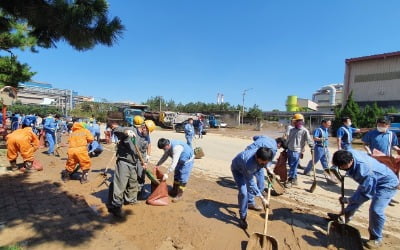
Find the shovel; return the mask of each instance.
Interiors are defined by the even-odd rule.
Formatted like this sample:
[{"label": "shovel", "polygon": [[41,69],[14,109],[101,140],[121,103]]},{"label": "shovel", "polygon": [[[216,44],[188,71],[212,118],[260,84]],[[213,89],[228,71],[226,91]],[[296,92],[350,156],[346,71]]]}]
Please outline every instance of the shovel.
[{"label": "shovel", "polygon": [[[326,179],[328,184],[338,184],[339,181],[336,174],[335,174],[333,169],[328,168],[325,172],[326,175],[325,176]],[[324,145],[323,144],[324,152],[324,153],[327,164],[329,164],[328,154],[328,150],[327,147],[323,141]],[[340,177],[339,179],[341,179]]]},{"label": "shovel", "polygon": [[309,192],[313,193],[315,190],[317,185],[316,174],[315,166],[314,157],[314,150],[311,150],[312,160],[313,176],[313,182],[310,188]]},{"label": "shovel", "polygon": [[[160,184],[160,183],[154,175],[146,168],[145,171],[146,176],[151,180],[151,182],[157,186]],[[145,162],[142,156],[136,143],[133,143],[135,147],[137,153],[140,161],[142,165],[145,165]]]},{"label": "shovel", "polygon": [[[278,250],[278,242],[274,237],[267,235],[267,226],[269,210],[269,207],[267,207],[265,213],[264,231],[263,234],[259,233],[254,233],[251,235],[246,249],[249,250],[254,250],[258,249],[267,250]],[[270,201],[271,185],[269,185],[267,198],[268,202]],[[270,179],[269,181],[268,179],[269,183],[271,183]]]},{"label": "shovel", "polygon": [[[337,220],[333,220],[328,223],[327,238],[328,241],[327,244],[328,249],[342,249],[361,250],[363,249],[363,245],[360,233],[357,229],[344,223],[340,222]],[[341,196],[343,200],[344,194],[344,175],[341,179]],[[344,203],[341,203],[341,215],[345,214],[344,213]]]}]

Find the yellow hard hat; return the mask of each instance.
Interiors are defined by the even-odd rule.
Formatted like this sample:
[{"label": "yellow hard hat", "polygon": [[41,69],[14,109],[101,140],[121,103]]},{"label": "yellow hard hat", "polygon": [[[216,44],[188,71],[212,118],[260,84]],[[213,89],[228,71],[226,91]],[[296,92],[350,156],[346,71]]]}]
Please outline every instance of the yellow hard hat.
[{"label": "yellow hard hat", "polygon": [[155,121],[149,120],[147,120],[144,122],[147,128],[150,133],[155,130],[156,126],[154,122]]},{"label": "yellow hard hat", "polygon": [[142,125],[144,121],[143,117],[138,115],[137,114],[134,118],[134,124],[138,126]]},{"label": "yellow hard hat", "polygon": [[293,120],[304,120],[304,116],[302,114],[298,113],[297,113],[293,115]]}]

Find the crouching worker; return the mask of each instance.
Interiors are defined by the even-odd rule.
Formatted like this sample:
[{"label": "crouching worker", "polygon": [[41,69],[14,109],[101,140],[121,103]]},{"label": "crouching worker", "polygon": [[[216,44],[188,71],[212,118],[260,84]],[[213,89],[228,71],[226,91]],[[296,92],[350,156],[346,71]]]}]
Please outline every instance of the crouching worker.
[{"label": "crouching worker", "polygon": [[11,134],[7,135],[7,139],[6,143],[7,147],[7,157],[9,161],[11,166],[11,170],[16,170],[17,168],[16,160],[18,156],[18,153],[20,153],[24,161],[24,166],[19,170],[23,171],[30,172],[34,171],[33,165],[34,157],[34,152],[38,149],[39,145],[39,140],[37,136],[33,132],[30,126],[32,123],[29,119],[25,119],[22,124],[22,129],[18,129],[14,130]]},{"label": "crouching worker", "polygon": [[250,204],[249,203],[249,197],[248,193],[255,196],[260,198],[263,205],[265,207],[269,206],[268,201],[264,198],[255,181],[255,177],[259,174],[260,171],[264,171],[263,169],[267,167],[268,163],[272,161],[273,157],[273,150],[265,147],[261,147],[256,150],[246,150],[240,153],[232,160],[231,169],[234,179],[239,189],[238,198],[240,218],[240,225],[243,229],[247,229],[248,224],[246,220],[247,214],[247,210],[249,206],[255,208],[256,206],[255,202]]},{"label": "crouching worker", "polygon": [[168,179],[169,173],[174,172],[174,181],[172,190],[169,194],[173,197],[172,202],[177,202],[182,199],[183,193],[190,176],[191,171],[193,167],[194,159],[194,154],[193,150],[187,143],[175,140],[170,141],[164,138],[160,138],[158,142],[158,148],[164,150],[164,154],[158,162],[157,167],[163,164],[168,158],[168,157],[172,157],[172,162],[166,173],[164,174],[163,179],[164,181]]},{"label": "crouching worker", "polygon": [[69,145],[69,148],[67,152],[68,158],[66,165],[66,169],[62,171],[61,176],[64,182],[70,180],[71,176],[78,164],[82,171],[81,179],[80,180],[81,184],[88,182],[88,174],[91,166],[91,162],[90,158],[88,154],[88,143],[90,143],[94,140],[93,136],[88,129],[86,129],[83,123],[78,122],[74,122],[72,128],[72,132],[69,137],[68,141]]},{"label": "crouching worker", "polygon": [[[139,159],[138,152],[134,143],[140,143],[140,140],[136,140],[137,136],[136,131],[131,128],[125,127],[121,127],[116,123],[112,123],[110,126],[114,134],[118,139],[117,150],[116,154],[117,158],[114,176],[112,185],[110,185],[109,194],[109,200],[107,205],[108,211],[115,216],[120,218],[124,217],[122,210],[123,203],[133,205],[138,203],[137,197],[139,189],[138,176],[138,172],[142,172],[146,165],[141,165]],[[138,148],[142,147],[138,144]]]},{"label": "crouching worker", "polygon": [[90,157],[96,157],[100,155],[103,151],[103,146],[96,140],[95,140],[89,144],[88,147],[88,152]]},{"label": "crouching worker", "polygon": [[333,158],[333,164],[337,166],[342,170],[347,171],[347,175],[353,178],[359,185],[354,194],[349,198],[345,197],[344,199],[340,198],[340,202],[348,204],[344,212],[345,221],[348,222],[363,203],[371,199],[371,203],[369,211],[369,241],[365,243],[367,248],[372,249],[377,248],[381,246],[383,237],[382,233],[385,221],[385,210],[389,203],[396,193],[399,182],[396,176],[390,168],[363,152],[350,149],[348,151],[340,150],[334,153]]}]

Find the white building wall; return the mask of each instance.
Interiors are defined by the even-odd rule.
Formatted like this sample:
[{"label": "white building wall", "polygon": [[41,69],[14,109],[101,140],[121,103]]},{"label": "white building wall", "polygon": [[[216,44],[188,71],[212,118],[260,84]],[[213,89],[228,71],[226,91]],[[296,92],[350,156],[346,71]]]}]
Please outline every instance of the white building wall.
[{"label": "white building wall", "polygon": [[353,97],[356,102],[376,102],[400,101],[400,55],[391,57],[360,61],[351,62],[346,65],[345,84],[345,93],[346,99],[350,92],[353,91]]}]

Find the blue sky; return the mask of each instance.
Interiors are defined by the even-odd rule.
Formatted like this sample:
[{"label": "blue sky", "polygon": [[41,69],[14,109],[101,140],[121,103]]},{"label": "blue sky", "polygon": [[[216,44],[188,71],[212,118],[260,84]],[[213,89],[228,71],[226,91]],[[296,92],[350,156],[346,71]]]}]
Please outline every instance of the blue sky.
[{"label": "blue sky", "polygon": [[39,53],[17,52],[20,60],[30,65],[32,70],[38,72],[33,79],[37,81],[52,83],[54,87],[77,90],[80,94],[116,101],[130,100],[136,102],[142,102],[153,96],[162,96],[166,99],[184,103],[200,101],[209,103],[216,102],[217,93],[224,93],[225,101],[234,105],[242,104],[242,90],[250,88],[245,97],[245,107],[256,105],[265,110],[284,109],[287,95],[296,95],[303,98],[311,98],[313,92],[325,85],[332,83],[342,83],[344,76],[344,59],[349,58],[398,51],[400,44],[399,22],[400,0],[375,1],[369,0],[274,0],[131,0],[127,1],[110,0],[110,16],[119,16],[127,29],[114,47],[97,46],[93,50],[82,52],[75,51],[66,43],[59,43],[57,49],[40,49]]}]

